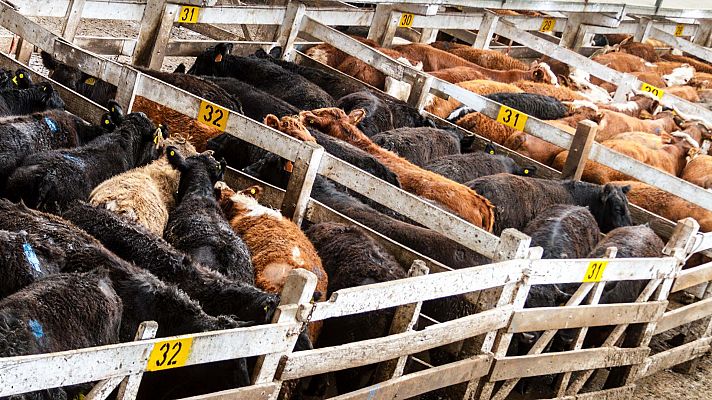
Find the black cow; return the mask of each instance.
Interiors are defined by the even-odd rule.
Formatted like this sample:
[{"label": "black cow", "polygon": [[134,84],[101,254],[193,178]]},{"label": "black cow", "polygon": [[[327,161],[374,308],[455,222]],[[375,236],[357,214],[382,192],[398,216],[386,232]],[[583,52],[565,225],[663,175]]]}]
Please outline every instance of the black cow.
[{"label": "black cow", "polygon": [[500,173],[506,173],[523,176],[534,176],[538,167],[532,166],[520,167],[514,160],[506,156],[495,153],[494,145],[487,144],[484,151],[477,151],[470,153],[456,154],[435,158],[422,168],[439,174],[459,183],[464,183],[483,176],[492,175]]},{"label": "black cow", "polygon": [[15,200],[23,199],[30,207],[58,212],[74,199],[87,199],[92,189],[105,180],[129,169],[143,165],[157,158],[162,134],[143,113],[132,113],[127,116],[118,130],[100,137],[83,146],[72,149],[51,150],[31,155],[25,158],[20,166],[12,173],[7,182],[6,192],[10,199]]},{"label": "black cow", "polygon": [[193,66],[188,70],[188,74],[222,76],[233,77],[253,85],[270,94],[283,99],[301,110],[307,110],[334,106],[335,101],[331,96],[316,85],[300,75],[286,70],[266,60],[255,57],[239,57],[228,54],[233,45],[221,43],[214,47],[209,48],[197,57]]},{"label": "black cow", "polygon": [[117,87],[83,72],[75,67],[64,64],[56,60],[48,53],[41,51],[41,57],[44,65],[50,72],[49,77],[54,80],[105,107],[109,107],[109,101],[116,97]]},{"label": "black cow", "polygon": [[43,83],[26,89],[16,89],[0,91],[0,117],[23,115],[53,109],[64,109],[64,103],[58,94],[49,83]]},{"label": "black cow", "polygon": [[226,161],[217,162],[209,152],[190,157],[184,159],[175,147],[170,146],[166,149],[169,163],[180,172],[181,176],[176,200],[177,206],[170,214],[164,233],[165,239],[174,246],[190,255],[199,263],[220,272],[233,279],[254,285],[254,272],[249,251],[246,245],[233,230],[220,208],[214,193],[214,184],[223,177]]},{"label": "black cow", "polygon": [[575,181],[554,181],[545,179],[531,178],[505,174],[496,174],[475,179],[466,183],[466,185],[490,200],[495,206],[495,221],[493,233],[498,235],[506,228],[522,229],[542,210],[551,204],[572,204],[582,206],[587,206],[595,218],[601,231],[606,233],[615,228],[631,225],[631,218],[625,193],[631,188],[627,186],[621,187],[611,183],[604,185]]}]

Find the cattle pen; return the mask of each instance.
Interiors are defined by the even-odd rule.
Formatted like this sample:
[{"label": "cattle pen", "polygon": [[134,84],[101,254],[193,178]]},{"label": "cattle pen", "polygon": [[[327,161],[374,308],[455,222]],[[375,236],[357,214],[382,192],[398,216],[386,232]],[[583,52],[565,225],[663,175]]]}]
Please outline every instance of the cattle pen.
[{"label": "cattle pen", "polygon": [[[712,233],[704,233],[691,217],[674,223],[631,204],[634,222],[647,223],[667,242],[662,259],[617,259],[614,247],[601,259],[545,260],[527,236],[511,228],[495,236],[434,205],[377,178],[325,152],[321,146],[297,140],[225,108],[224,131],[295,163],[285,191],[230,168],[225,180],[235,188],[257,183],[267,188],[262,200],[297,223],[337,221],[360,226],[409,268],[409,278],[340,290],[323,302],[310,302],[317,278],[301,269],[291,273],[282,292],[280,307],[271,324],[157,339],[155,322],[142,323],[133,342],[47,354],[0,358],[0,397],[96,381],[86,399],[106,399],[118,388],[117,399],[135,399],[143,373],[245,357],[258,357],[249,386],[199,396],[192,399],[276,399],[285,382],[376,363],[379,383],[333,398],[344,399],[385,399],[408,398],[439,390],[450,398],[507,399],[519,380],[554,374],[554,399],[629,399],[638,379],[681,364],[690,372],[712,344],[712,262],[683,270],[684,262],[696,253],[712,256]],[[191,0],[106,1],[88,0],[53,1],[50,6],[31,0],[16,7],[0,0],[0,25],[20,38],[15,57],[0,53],[0,66],[11,69],[28,66],[33,47],[117,87],[116,101],[130,111],[138,96],[196,119],[209,101],[103,56],[132,56],[134,65],[160,70],[166,56],[193,57],[219,42],[234,42],[236,52],[252,53],[259,48],[283,47],[283,59],[341,74],[300,52],[306,42],[328,44],[413,87],[406,102],[422,111],[428,95],[453,98],[495,120],[502,105],[403,64],[333,28],[338,25],[365,26],[380,45],[389,46],[404,15],[410,15],[409,28],[419,28],[422,42],[434,38],[439,30],[486,49],[494,35],[518,42],[517,54],[543,53],[618,86],[616,96],[620,98],[644,85],[636,77],[602,66],[581,55],[594,51],[587,44],[593,34],[620,32],[653,38],[705,60],[712,62],[712,10],[681,9],[661,1],[647,5],[577,2],[416,1],[399,4],[365,1],[374,7],[357,7],[338,2],[323,7],[294,1],[281,6],[214,6],[215,1]],[[483,265],[453,269],[309,198],[317,175],[330,179],[487,258]],[[497,145],[500,152],[538,167],[541,176],[551,179],[579,177],[587,160],[593,160],[712,211],[712,193],[595,143],[595,127],[581,122],[573,136],[535,117],[527,117],[520,130],[571,151],[564,174]],[[375,339],[295,352],[296,335],[306,323],[396,308],[389,335]],[[81,18],[142,20],[138,38],[102,38],[76,36]],[[579,285],[569,300],[560,307],[523,308],[531,286],[559,283]],[[50,81],[62,95],[70,112],[95,123],[107,109],[40,74],[37,79]],[[644,289],[634,303],[599,304],[606,282],[645,281]],[[426,305],[459,299],[474,305],[471,313],[440,322],[420,310]],[[273,39],[245,41],[213,24],[270,25]],[[527,355],[510,356],[506,352],[515,333],[543,331]],[[712,112],[664,92],[660,103],[711,122]],[[658,335],[683,327],[683,344],[655,354],[650,344]],[[558,330],[575,330],[574,345],[568,351],[544,352]],[[583,340],[590,328],[615,325],[600,348],[584,348]],[[552,17],[502,16],[475,8],[544,10]],[[186,350],[175,364],[154,366],[164,344]],[[28,17],[66,17],[62,36],[52,33]],[[176,23],[212,39],[171,41],[170,33]],[[436,364],[422,356],[427,350],[456,348],[454,359]],[[694,303],[672,308],[673,297],[685,290],[695,295]],[[541,34],[543,24],[562,34],[561,43]],[[463,8],[451,14],[439,12],[441,5]],[[430,114],[438,125],[462,129]],[[475,147],[483,148],[488,141],[475,136]]]}]

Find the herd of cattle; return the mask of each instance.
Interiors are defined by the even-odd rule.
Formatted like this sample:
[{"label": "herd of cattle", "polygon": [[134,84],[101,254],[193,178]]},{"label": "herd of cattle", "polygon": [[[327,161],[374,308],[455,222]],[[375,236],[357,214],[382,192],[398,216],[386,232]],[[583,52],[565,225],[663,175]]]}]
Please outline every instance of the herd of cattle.
[{"label": "herd of cattle", "polygon": [[[269,323],[279,302],[279,294],[291,269],[306,268],[318,277],[314,301],[323,301],[339,289],[404,278],[408,270],[360,228],[338,223],[305,224],[305,231],[275,210],[258,203],[262,187],[231,188],[222,181],[227,165],[286,189],[293,163],[145,98],[137,97],[128,115],[113,99],[117,88],[42,54],[51,78],[105,106],[109,111],[95,127],[65,111],[62,100],[49,84],[34,84],[26,71],[4,72],[0,77],[0,231],[0,357],[43,353],[132,341],[140,321],[157,320],[159,337]],[[673,220],[692,215],[708,231],[712,223],[707,211],[595,163],[587,166],[583,182],[538,179],[534,165],[519,165],[488,146],[484,151],[474,149],[472,136],[437,124],[400,100],[332,72],[282,61],[262,51],[248,57],[231,55],[231,45],[220,44],[203,52],[191,67],[172,72],[140,71],[304,141],[316,142],[333,155],[498,235],[506,228],[517,228],[532,237],[532,246],[543,246],[545,258],[602,257],[610,246],[618,247],[618,257],[661,257],[663,243],[647,225],[632,226],[628,200]],[[458,85],[566,129],[587,118],[600,123],[596,139],[611,148],[709,189],[710,162],[698,144],[709,137],[708,123],[660,107],[656,99],[641,93],[622,104],[610,99],[612,88],[547,59],[530,67],[506,55],[447,42],[430,45],[408,44],[381,51]],[[477,253],[319,175],[310,196],[335,210],[454,269],[490,262]],[[672,61],[660,61],[647,44],[625,43],[594,59],[622,71],[631,72],[682,96],[704,99],[712,67],[697,60],[670,55]],[[254,360],[235,360],[146,374],[138,397],[149,399],[177,398],[248,385]],[[496,123],[450,99],[431,98],[426,110],[545,164],[560,168],[567,153],[534,137]],[[393,310],[313,323],[298,338],[296,350],[335,345],[387,335]],[[371,85],[401,95],[406,86],[330,46],[317,45],[306,52],[314,58]],[[314,379],[300,387],[302,394],[317,397],[346,392],[373,383],[374,368],[365,367]],[[572,287],[553,285],[533,288],[526,307],[557,306],[571,297]],[[458,298],[426,303],[423,312],[440,322],[462,316],[472,305]],[[601,303],[633,302],[642,288],[639,281],[606,288]],[[40,391],[15,399],[67,399],[88,391],[88,385]],[[509,353],[525,355],[539,334],[519,334]],[[607,329],[590,330],[585,346],[600,346]],[[564,350],[572,345],[573,338],[563,330],[550,347]],[[457,353],[438,351],[430,355],[433,365],[454,359]]]}]

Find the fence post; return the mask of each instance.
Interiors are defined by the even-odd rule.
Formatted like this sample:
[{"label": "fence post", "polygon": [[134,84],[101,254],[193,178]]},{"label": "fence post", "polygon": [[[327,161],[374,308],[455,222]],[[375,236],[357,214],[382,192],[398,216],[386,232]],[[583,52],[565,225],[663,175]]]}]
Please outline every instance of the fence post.
[{"label": "fence post", "polygon": [[573,49],[575,46],[575,42],[580,30],[583,21],[582,17],[580,13],[567,13],[567,18],[565,26],[562,32],[562,36],[559,44],[563,47],[569,49]]},{"label": "fence post", "polygon": [[[686,218],[678,222],[670,239],[663,250],[664,254],[677,258],[678,262],[673,276],[664,279],[652,297],[654,301],[662,301],[667,300],[674,281],[685,262],[687,255],[695,242],[695,238],[699,229],[699,225],[693,218]],[[626,334],[622,347],[630,347],[635,348],[648,346],[655,331],[657,321],[631,326]],[[631,384],[644,372],[644,363],[616,368],[612,370],[603,388],[621,387]]]},{"label": "fence post", "polygon": [[[131,400],[135,399],[138,392],[143,373],[142,372],[126,377],[120,384],[116,399],[119,400]],[[155,338],[158,327],[157,323],[153,321],[147,321],[140,324],[134,340],[146,340]],[[145,357],[149,357],[147,353]]]},{"label": "fence post", "polygon": [[308,202],[311,192],[324,151],[323,147],[311,142],[304,142],[307,147],[300,151],[293,163],[293,168],[288,183],[281,207],[281,211],[284,216],[289,218],[300,227],[305,214]]},{"label": "fence post", "polygon": [[371,24],[368,33],[367,38],[375,41],[381,44],[388,25],[388,20],[391,16],[391,13],[393,9],[393,5],[389,4],[377,4]]},{"label": "fence post", "polygon": [[[408,304],[398,307],[396,310],[390,328],[389,335],[411,331],[417,322],[419,317],[423,301],[415,303]],[[391,379],[397,378],[403,375],[408,356],[406,355],[395,359],[383,362],[379,364],[375,373],[373,382],[382,382]],[[408,273],[408,277],[423,276],[428,274],[429,270],[425,263],[421,260],[415,260],[412,265]]]},{"label": "fence post", "polygon": [[434,80],[434,76],[428,75],[418,74],[416,80],[412,84],[410,93],[407,102],[411,106],[415,108],[420,112],[424,109],[427,100],[430,93],[430,89]]},{"label": "fence post", "polygon": [[[85,400],[105,400],[120,384],[119,393],[116,400],[127,400],[135,398],[143,373],[144,372],[124,377],[116,377],[104,380],[96,384],[85,397]],[[159,325],[154,321],[144,321],[139,325],[134,341],[154,339]]]},{"label": "fence post", "polygon": [[562,170],[562,179],[567,179],[580,180],[588,159],[592,145],[594,141],[597,131],[597,124],[589,120],[585,120],[578,123],[575,134],[570,147],[568,155]]},{"label": "fence post", "polygon": [[142,18],[138,37],[132,58],[133,65],[145,67],[149,67],[152,53],[159,29],[166,5],[166,0],[147,0]]},{"label": "fence post", "polygon": [[[309,304],[312,298],[317,282],[316,275],[304,269],[295,269],[290,272],[281,293],[280,306],[295,304]],[[276,381],[275,377],[280,360],[283,354],[268,354],[258,358],[253,375],[252,384],[261,384]],[[287,312],[278,307],[275,313],[271,323],[298,323],[297,314],[297,307]],[[297,341],[301,328],[291,335],[289,339],[291,343],[290,348],[293,348]],[[279,393],[278,389],[273,395],[274,400]]]},{"label": "fence post", "polygon": [[419,42],[425,44],[430,43],[436,40],[437,36],[439,30],[435,28],[422,28],[420,37]]},{"label": "fence post", "polygon": [[617,89],[612,99],[616,102],[623,102],[627,100],[627,94],[631,92],[637,87],[633,86],[639,82],[636,77],[632,75],[628,74],[624,74],[624,78],[619,82],[617,82]]},{"label": "fence post", "polygon": [[488,49],[491,41],[496,30],[496,27],[500,16],[488,10],[484,15],[478,31],[477,36],[474,43],[472,47],[482,49]]},{"label": "fence post", "polygon": [[132,68],[123,68],[120,77],[120,85],[118,85],[115,99],[127,112],[131,112],[132,107],[135,97],[136,88],[140,79],[140,73]]},{"label": "fence post", "polygon": [[69,42],[74,42],[75,38],[81,18],[81,16],[86,0],[69,0],[66,13],[64,19],[62,30],[62,37]]},{"label": "fence post", "polygon": [[702,46],[707,47],[712,47],[712,19],[699,19],[699,24],[692,43]]},{"label": "fence post", "polygon": [[15,56],[16,60],[24,64],[28,65],[34,48],[34,45],[28,42],[22,37],[18,37],[18,40],[15,52]]},{"label": "fence post", "polygon": [[296,1],[290,1],[287,6],[285,13],[285,19],[280,27],[277,39],[278,45],[282,47],[282,59],[288,61],[293,61],[294,57],[294,43],[299,33],[303,16],[305,15],[306,7],[303,3]]},{"label": "fence post", "polygon": [[633,39],[636,42],[642,42],[646,40],[649,36],[651,30],[653,26],[653,20],[647,17],[640,17],[638,25],[635,33]]}]

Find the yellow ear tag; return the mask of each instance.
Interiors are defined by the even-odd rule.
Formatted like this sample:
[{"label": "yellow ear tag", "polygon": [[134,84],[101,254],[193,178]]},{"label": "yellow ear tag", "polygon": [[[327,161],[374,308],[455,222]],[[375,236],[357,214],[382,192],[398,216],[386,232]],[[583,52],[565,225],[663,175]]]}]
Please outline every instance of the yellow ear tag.
[{"label": "yellow ear tag", "polygon": [[93,86],[96,82],[96,79],[92,77],[88,78],[85,81],[86,84],[91,85]]},{"label": "yellow ear tag", "polygon": [[153,140],[154,144],[158,144],[158,139],[159,139],[158,135],[156,135]]},{"label": "yellow ear tag", "polygon": [[112,107],[111,110],[111,112],[115,112],[115,107]]},{"label": "yellow ear tag", "polygon": [[19,77],[19,78],[24,79],[24,74],[20,74]]},{"label": "yellow ear tag", "polygon": [[254,195],[256,194],[256,190],[255,189],[251,189],[250,192],[253,196]]},{"label": "yellow ear tag", "polygon": [[170,156],[175,156],[175,152],[174,151],[170,151]]},{"label": "yellow ear tag", "polygon": [[12,82],[17,86],[18,86],[18,78],[19,77],[15,76],[12,78]]},{"label": "yellow ear tag", "polygon": [[489,153],[489,154],[494,155],[495,154],[494,150],[490,150]]},{"label": "yellow ear tag", "polygon": [[108,119],[105,119],[104,122],[104,124],[108,125],[112,122]]},{"label": "yellow ear tag", "polygon": [[529,170],[528,169],[524,169],[524,174],[529,174]]}]

